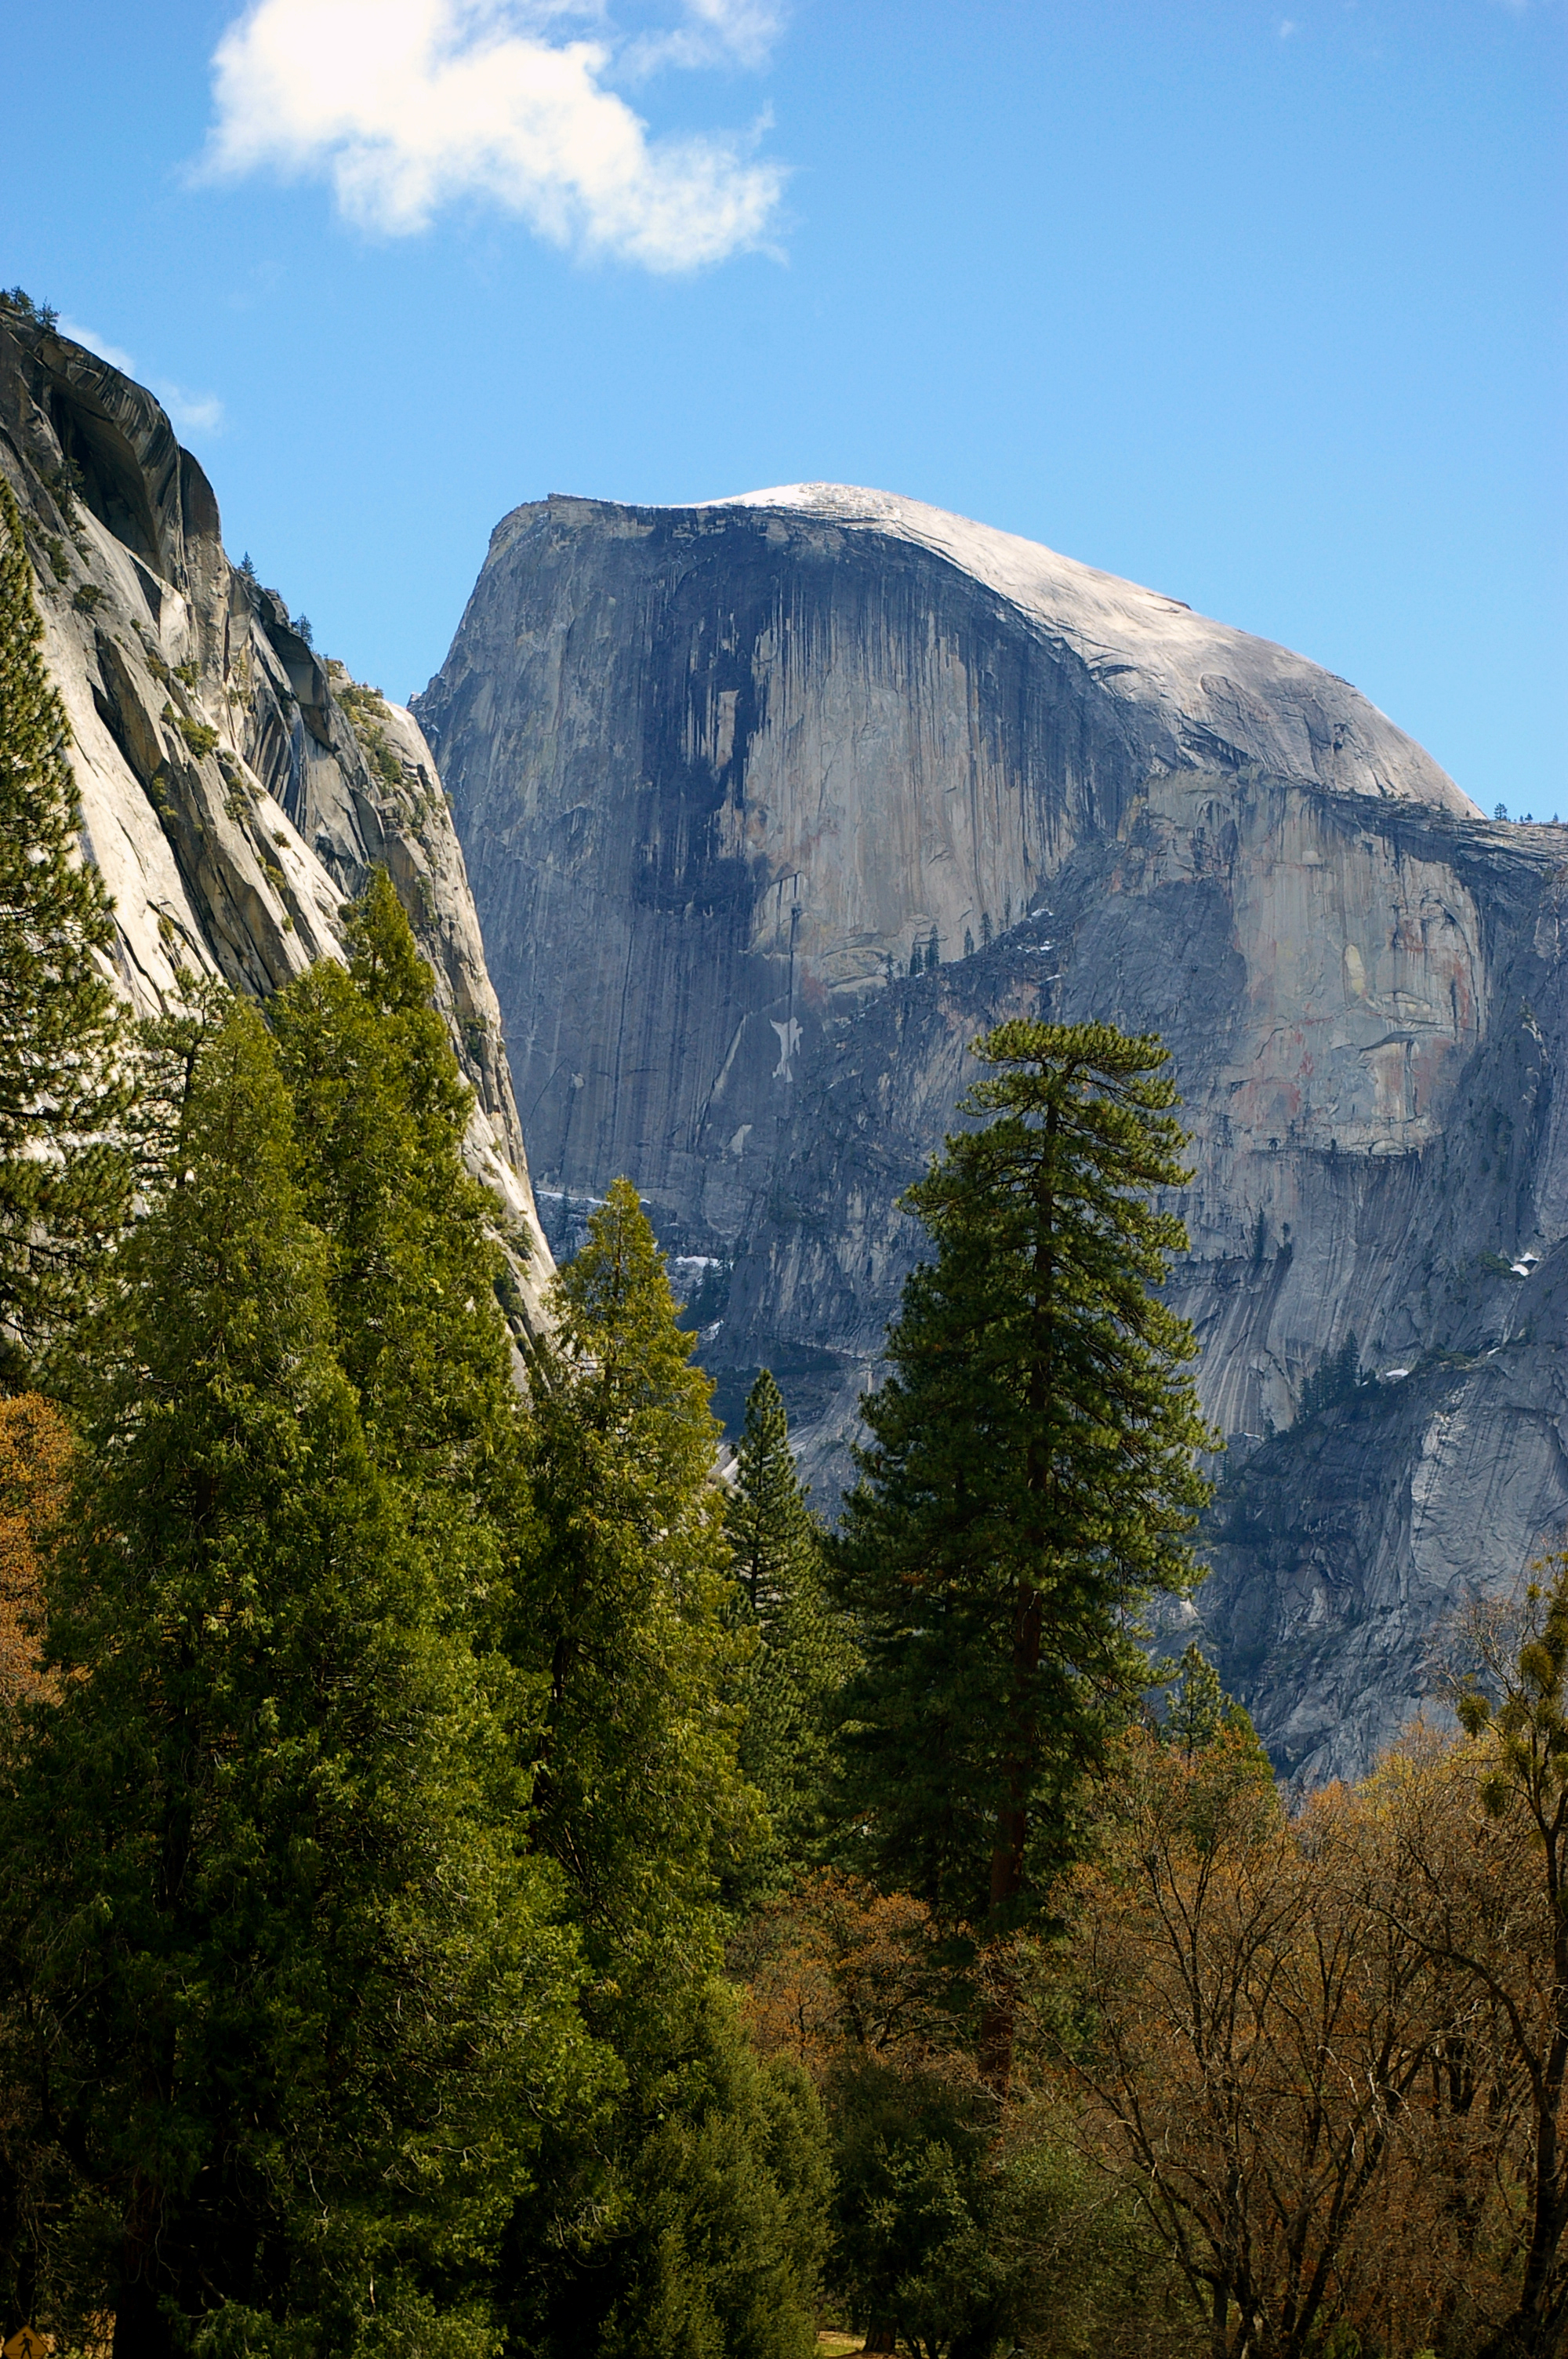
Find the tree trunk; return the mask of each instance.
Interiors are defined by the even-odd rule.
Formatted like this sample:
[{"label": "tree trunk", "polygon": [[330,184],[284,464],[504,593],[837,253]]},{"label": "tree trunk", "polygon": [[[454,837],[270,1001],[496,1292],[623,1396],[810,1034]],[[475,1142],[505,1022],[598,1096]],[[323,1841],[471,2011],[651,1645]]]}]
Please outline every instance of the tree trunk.
[{"label": "tree trunk", "polygon": [[[1015,2033],[1016,1998],[1011,1975],[1003,1972],[994,1983],[981,2016],[977,2061],[980,2076],[1000,2104],[1009,2093]],[[1022,1809],[1011,1809],[999,1813],[998,1839],[991,1859],[990,1904],[993,1915],[1022,1890],[1028,1818]]]},{"label": "tree trunk", "polygon": [[[1023,1889],[1029,1827],[1027,1805],[1033,1748],[1026,1706],[1018,1712],[1013,1729],[1014,1754],[1005,1764],[1008,1800],[999,1813],[990,1864],[989,1906],[993,1920]],[[1011,1976],[1002,1973],[982,2014],[977,2061],[982,2078],[1000,2103],[1008,2096],[1014,2043],[1016,2000]],[[1012,1671],[1025,1694],[1039,1666],[1042,1635],[1042,1601],[1038,1590],[1027,1589],[1013,1610]]]}]

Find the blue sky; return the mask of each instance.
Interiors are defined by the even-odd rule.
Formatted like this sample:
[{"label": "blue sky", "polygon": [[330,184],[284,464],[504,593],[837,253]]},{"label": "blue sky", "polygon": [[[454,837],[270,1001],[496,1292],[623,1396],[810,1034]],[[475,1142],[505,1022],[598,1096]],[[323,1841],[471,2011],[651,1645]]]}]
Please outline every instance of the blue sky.
[{"label": "blue sky", "polygon": [[162,391],[217,486],[229,542],[314,621],[318,642],[401,699],[439,664],[498,517],[550,489],[665,503],[817,477],[892,488],[1033,537],[1298,648],[1357,683],[1485,804],[1565,817],[1564,144],[1568,0],[143,0],[6,12],[6,137],[0,154],[0,278],[55,305]]}]

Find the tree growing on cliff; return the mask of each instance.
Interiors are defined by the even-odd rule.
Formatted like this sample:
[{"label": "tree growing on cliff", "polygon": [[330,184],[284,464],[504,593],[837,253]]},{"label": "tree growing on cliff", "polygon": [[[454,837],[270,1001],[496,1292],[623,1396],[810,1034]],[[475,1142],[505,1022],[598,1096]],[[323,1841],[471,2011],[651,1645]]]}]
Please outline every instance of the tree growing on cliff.
[{"label": "tree growing on cliff", "polygon": [[0,477],[0,1382],[17,1380],[80,1306],[103,1242],[123,1220],[130,1188],[130,1160],[114,1135],[127,1101],[116,1000],[99,962],[114,945],[112,907],[97,870],[76,855],[80,813],[68,754],[70,730],[63,705],[48,675],[20,511],[9,485]]},{"label": "tree growing on cliff", "polygon": [[[1184,1592],[1196,1575],[1185,1538],[1209,1493],[1194,1454],[1211,1443],[1186,1367],[1197,1351],[1189,1326],[1154,1294],[1186,1235],[1178,1218],[1147,1199],[1187,1182],[1163,1048],[1102,1024],[1064,1027],[1018,1020],[975,1044],[991,1074],[972,1086],[957,1111],[975,1118],[903,1201],[927,1226],[937,1252],[911,1274],[887,1348],[893,1373],[861,1406],[870,1434],[835,1552],[836,1587],[866,1658],[847,1696],[843,1748],[861,1857],[874,1859],[891,1887],[914,1890],[948,1919],[997,1940],[1035,1918],[1075,1845],[1075,1797],[1113,1723],[1148,1675],[1133,1618],[1152,1591]],[[1011,2071],[1011,2014],[1004,1994],[987,2010],[982,2068],[1000,2089]]]}]

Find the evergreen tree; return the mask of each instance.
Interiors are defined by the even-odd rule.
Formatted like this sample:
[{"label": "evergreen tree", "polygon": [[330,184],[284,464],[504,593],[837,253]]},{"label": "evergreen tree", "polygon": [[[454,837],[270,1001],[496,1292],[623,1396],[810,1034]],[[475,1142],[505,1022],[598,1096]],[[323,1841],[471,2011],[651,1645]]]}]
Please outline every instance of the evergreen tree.
[{"label": "evergreen tree", "polygon": [[492,1430],[498,1403],[515,1401],[506,1331],[497,1305],[499,1204],[465,1169],[460,1150],[473,1100],[432,1000],[434,982],[385,871],[378,869],[348,915],[349,968],[323,960],[278,995],[268,1007],[294,1105],[305,1209],[331,1244],[328,1279],[343,1364],[357,1390],[368,1435],[388,1461],[448,1480]]},{"label": "evergreen tree", "polygon": [[1359,1343],[1352,1330],[1337,1352],[1326,1354],[1316,1370],[1304,1380],[1298,1414],[1302,1422],[1354,1397],[1367,1380],[1361,1375]]},{"label": "evergreen tree", "polygon": [[[930,1230],[937,1257],[911,1273],[887,1348],[893,1373],[861,1406],[871,1434],[835,1552],[838,1596],[853,1615],[866,1666],[849,1691],[843,1745],[863,1858],[875,1858],[891,1885],[917,1891],[950,1919],[999,1936],[1038,1913],[1072,1844],[1079,1783],[1147,1675],[1131,1617],[1151,1591],[1184,1592],[1195,1576],[1184,1538],[1208,1493],[1193,1454],[1210,1442],[1185,1366],[1197,1351],[1188,1326],[1152,1293],[1186,1239],[1176,1215],[1150,1207],[1148,1193],[1185,1184],[1166,1053],[1154,1038],[1129,1038],[1107,1025],[1058,1027],[1022,1020],[1004,1025],[975,1045],[993,1074],[974,1085],[957,1109],[979,1125],[948,1136],[946,1154],[903,1200]],[[1006,2085],[1011,2019],[1004,2006],[982,2036],[987,2073]]]},{"label": "evergreen tree", "polygon": [[818,2098],[798,2065],[756,2057],[725,1984],[708,1978],[665,1988],[659,2007],[622,2011],[629,2087],[620,2106],[593,2139],[557,2140],[548,2151],[549,2180],[520,2209],[503,2273],[513,2347],[546,2359],[811,2359],[816,2348],[816,2303],[827,2226],[828,2140]]},{"label": "evergreen tree", "polygon": [[739,1762],[768,1809],[772,1832],[761,1869],[766,1880],[800,1869],[822,1827],[832,1760],[831,1702],[853,1667],[853,1651],[844,1626],[827,1601],[823,1582],[821,1530],[810,1512],[790,1446],[785,1407],[771,1371],[762,1369],[751,1390],[725,1517],[745,1614],[760,1642],[746,1672]]},{"label": "evergreen tree", "polygon": [[126,1103],[117,1005],[104,971],[115,940],[111,904],[97,871],[76,854],[80,813],[68,754],[70,731],[63,706],[48,676],[20,512],[10,486],[0,477],[0,1381],[25,1382],[26,1368],[80,1309],[103,1243],[123,1221],[131,1187],[129,1160],[114,1134]]},{"label": "evergreen tree", "polygon": [[722,1494],[714,1475],[718,1426],[708,1408],[711,1381],[688,1363],[695,1338],[680,1330],[665,1266],[632,1183],[620,1179],[591,1218],[586,1247],[560,1276],[554,1295],[555,1334],[532,1357],[536,1553],[513,1629],[514,1658],[541,1669],[548,1685],[535,1778],[536,1838],[568,1875],[593,1958],[623,1965],[639,1955],[696,1965],[714,1958],[716,1878],[744,1836],[749,1804],[736,1768],[736,1712],[726,1707],[745,1648],[736,1636]]},{"label": "evergreen tree", "polygon": [[723,1931],[719,1883],[743,1875],[756,1805],[737,1767],[737,1695],[747,1654],[730,1564],[708,1379],[688,1363],[694,1339],[680,1329],[662,1258],[631,1183],[618,1180],[591,1221],[586,1247],[557,1280],[553,1338],[532,1355],[535,1555],[512,1625],[514,1659],[540,1670],[546,1693],[535,1763],[535,1840],[562,1865],[595,1978],[583,2001],[589,2027],[615,2050],[624,2079],[617,2102],[551,2139],[538,2194],[518,2209],[503,2277],[503,2310],[518,2344],[544,2358],[684,2359],[694,2350],[747,2359],[805,2359],[814,2344],[813,2302],[824,2219],[823,2133],[815,2101],[789,2068],[759,2066],[716,1979]]},{"label": "evergreen tree", "polygon": [[486,1627],[527,1525],[524,1401],[513,1378],[513,1349],[495,1288],[503,1266],[497,1200],[464,1169],[461,1148],[472,1099],[432,999],[433,981],[385,872],[378,870],[348,917],[349,968],[324,960],[278,995],[269,1007],[293,1100],[304,1209],[329,1241],[327,1281],[341,1359],[357,1393],[368,1445],[384,1475],[396,1484],[409,1524],[439,1564],[451,1600],[465,1598]]},{"label": "evergreen tree", "polygon": [[1167,1742],[1178,1747],[1187,1759],[1214,1742],[1227,1719],[1227,1700],[1218,1674],[1195,1640],[1184,1650],[1162,1729]]},{"label": "evergreen tree", "polygon": [[444,1606],[372,1459],[333,1343],[323,1241],[303,1215],[294,1180],[289,1102],[259,1017],[242,1005],[200,1051],[171,1187],[122,1252],[91,1353],[97,1379],[74,1499],[48,1569],[47,1671],[54,1700],[22,1708],[0,1798],[0,1836],[10,1874],[4,1962],[25,2004],[50,2130],[113,2233],[105,2285],[81,2305],[115,2312],[114,2359],[161,2359],[193,2346],[336,2351],[429,2317],[429,2291],[453,2286],[504,2221],[551,2113],[579,2104],[592,2075],[575,2006],[574,1944],[553,1919],[553,1875],[518,1852],[522,1788],[465,1646],[446,1636]]}]

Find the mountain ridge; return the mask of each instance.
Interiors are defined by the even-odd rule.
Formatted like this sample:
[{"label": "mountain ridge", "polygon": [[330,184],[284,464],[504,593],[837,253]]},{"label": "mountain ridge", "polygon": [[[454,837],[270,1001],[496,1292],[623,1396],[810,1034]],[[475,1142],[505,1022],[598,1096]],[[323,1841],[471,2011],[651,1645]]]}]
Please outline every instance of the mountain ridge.
[{"label": "mountain ridge", "polygon": [[83,843],[114,896],[117,942],[114,980],[139,1013],[156,1013],[178,1002],[182,966],[262,998],[319,956],[343,957],[343,908],[378,863],[386,866],[436,977],[436,999],[475,1096],[465,1154],[492,1191],[512,1247],[521,1323],[536,1327],[552,1264],[536,1216],[496,1003],[462,856],[430,749],[411,713],[360,685],[308,644],[281,598],[227,560],[214,491],[151,392],[15,301],[0,306],[0,463],[18,500],[33,558],[48,665],[70,719]]},{"label": "mountain ridge", "polygon": [[[1357,1769],[1421,1701],[1431,1631],[1465,1588],[1511,1580],[1568,1519],[1554,1303],[1568,1193],[1556,1077],[1565,1023],[1559,920],[1568,871],[1563,831],[1489,822],[1418,745],[1334,674],[1136,587],[979,527],[988,579],[959,562],[971,545],[941,513],[846,486],[784,490],[664,509],[553,495],[503,519],[446,663],[413,707],[438,749],[472,876],[553,1236],[565,1246],[582,1207],[625,1170],[700,1288],[704,1354],[731,1408],[756,1364],[774,1367],[821,1493],[846,1478],[844,1446],[918,1238],[893,1201],[948,1128],[973,1035],[1005,1015],[1098,1016],[1167,1038],[1195,1136],[1189,1253],[1171,1285],[1204,1340],[1204,1399],[1231,1441],[1200,1608],[1214,1650],[1287,1771],[1311,1779]],[[1303,1388],[1356,1332],[1371,1371],[1415,1370],[1302,1421]],[[1006,563],[1057,602],[1044,616],[996,587]]]}]

